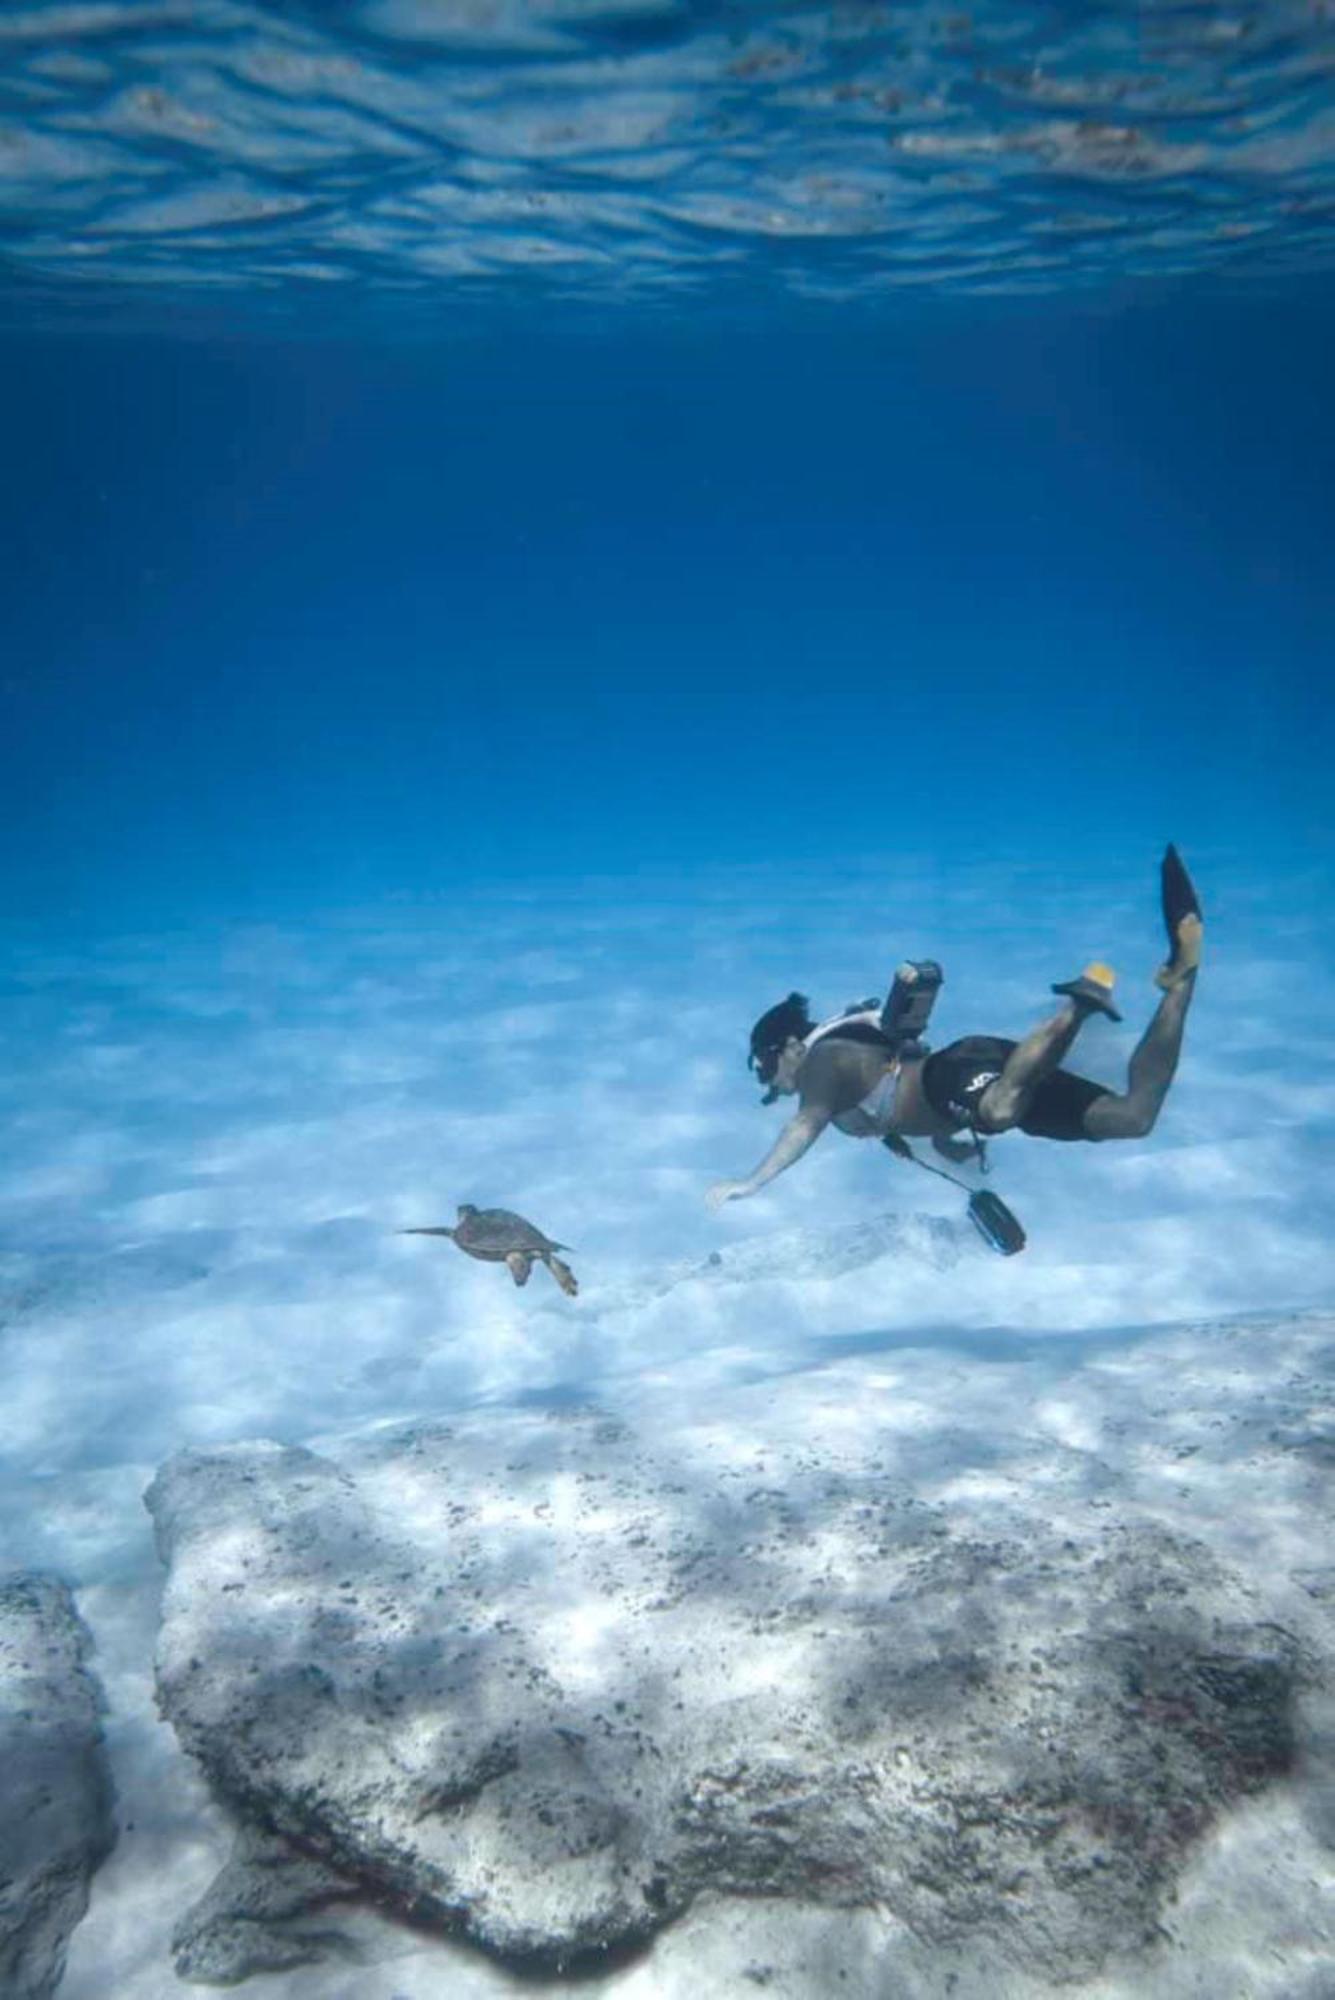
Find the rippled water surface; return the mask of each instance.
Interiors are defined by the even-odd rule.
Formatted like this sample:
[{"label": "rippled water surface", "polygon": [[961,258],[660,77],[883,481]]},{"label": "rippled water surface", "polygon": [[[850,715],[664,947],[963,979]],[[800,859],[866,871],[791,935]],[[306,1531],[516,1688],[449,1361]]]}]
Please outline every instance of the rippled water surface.
[{"label": "rippled water surface", "polygon": [[848,298],[908,288],[1017,294],[1209,271],[1254,280],[1327,268],[1335,243],[1335,16],[1325,0],[1269,0],[1262,6],[671,5],[667,0],[363,0],[363,4],[264,6],[237,0],[94,1],[0,9],[0,248],[30,309],[79,306],[108,286],[175,298],[219,287],[274,297],[439,299],[498,289],[596,301],[730,295],[754,287]]}]

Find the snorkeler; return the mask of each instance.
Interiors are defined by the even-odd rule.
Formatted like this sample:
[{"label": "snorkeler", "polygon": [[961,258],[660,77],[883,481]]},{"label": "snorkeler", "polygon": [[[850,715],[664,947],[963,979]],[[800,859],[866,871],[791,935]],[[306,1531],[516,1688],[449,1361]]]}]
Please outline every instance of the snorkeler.
[{"label": "snorkeler", "polygon": [[[1170,956],[1155,976],[1163,995],[1147,1030],[1130,1060],[1127,1090],[1120,1094],[1060,1067],[1085,1020],[1096,1011],[1120,1021],[1112,1002],[1114,975],[1104,964],[1092,964],[1077,978],[1053,986],[1066,1003],[1020,1042],[992,1036],[968,1036],[932,1054],[921,1043],[886,1032],[886,1013],[872,1002],[819,1025],[812,1024],[805,997],[795,992],[762,1016],[752,1029],[749,1062],[767,1088],[764,1103],[797,1094],[801,1105],[760,1165],[744,1180],[718,1182],[707,1193],[711,1207],[753,1195],[802,1157],[829,1124],[852,1137],[879,1138],[901,1154],[906,1138],[927,1137],[942,1156],[957,1163],[978,1154],[980,1140],[1012,1130],[1059,1141],[1141,1138],[1152,1130],[1174,1076],[1201,955],[1203,928],[1199,902],[1175,847],[1169,845],[1161,865],[1162,899]],[[939,969],[904,967],[910,975],[929,969],[939,984]]]}]

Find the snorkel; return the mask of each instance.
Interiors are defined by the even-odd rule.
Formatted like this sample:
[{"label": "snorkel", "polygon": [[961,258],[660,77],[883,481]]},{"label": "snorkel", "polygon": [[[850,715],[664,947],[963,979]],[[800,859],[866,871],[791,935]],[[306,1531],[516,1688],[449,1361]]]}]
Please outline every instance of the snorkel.
[{"label": "snorkel", "polygon": [[751,1032],[748,1065],[766,1089],[761,1101],[766,1106],[774,1103],[781,1094],[775,1082],[781,1056],[790,1039],[804,1040],[812,1028],[807,997],[792,991],[786,999],[768,1010],[754,1025]]},{"label": "snorkel", "polygon": [[748,1057],[748,1067],[755,1072],[759,1082],[766,1087],[761,1099],[762,1105],[767,1106],[775,1102],[780,1094],[774,1082],[783,1045],[772,1045],[759,1050],[753,1047]]}]

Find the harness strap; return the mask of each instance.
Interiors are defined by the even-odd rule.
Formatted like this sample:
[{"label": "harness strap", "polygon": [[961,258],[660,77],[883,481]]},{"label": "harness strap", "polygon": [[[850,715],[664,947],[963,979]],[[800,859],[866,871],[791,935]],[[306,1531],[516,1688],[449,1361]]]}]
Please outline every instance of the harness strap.
[{"label": "harness strap", "polygon": [[[883,1136],[882,1142],[893,1154],[945,1179],[967,1192],[972,1192],[968,1184],[947,1170],[925,1160],[915,1153],[906,1139],[897,1134]],[[985,1142],[971,1127],[975,1151],[978,1158],[980,1172],[985,1174],[990,1170],[987,1158]]]}]

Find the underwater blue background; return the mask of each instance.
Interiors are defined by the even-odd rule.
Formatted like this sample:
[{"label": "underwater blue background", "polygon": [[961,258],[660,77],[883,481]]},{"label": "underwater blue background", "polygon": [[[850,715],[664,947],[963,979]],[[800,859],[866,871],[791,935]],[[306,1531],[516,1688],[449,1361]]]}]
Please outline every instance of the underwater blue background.
[{"label": "underwater blue background", "polygon": [[192,339],[10,335],[0,369],[13,476],[0,496],[0,536],[9,555],[3,777],[11,834],[3,867],[10,913],[39,925],[292,913],[374,896],[655,867],[932,855],[966,870],[979,855],[1044,856],[1078,878],[1088,859],[1142,869],[1155,842],[1287,858],[1329,843],[1335,565],[1330,562],[1335,301],[1317,286],[1265,302],[1183,297],[1116,309],[1051,302],[869,313],[798,306],[756,324],[701,327],[666,313],[564,331],[544,314],[497,313],[497,327],[411,342],[255,333]]},{"label": "underwater blue background", "polygon": [[[1319,285],[1298,297],[954,304],[881,314],[808,305],[698,324],[668,313],[562,326],[510,310],[428,341],[233,327],[230,338],[13,338],[5,377],[27,474],[0,501],[16,570],[7,671],[8,1165],[0,1209],[12,1283],[88,1286],[96,1256],[158,1288],[107,1398],[98,1325],[82,1380],[94,1429],[127,1419],[166,1451],[184,1426],[226,1436],[241,1419],[283,1434],[396,1408],[408,1381],[451,1398],[602,1380],[655,1352],[636,1300],[717,1247],[757,1239],[786,1300],[731,1299],[719,1367],[780,1341],[908,1325],[1115,1326],[1326,1300],[1333,1272],[1323,1183],[1335,1121],[1330,992],[1332,651],[1330,305]],[[1149,1141],[1092,1150],[1009,1139],[996,1149],[999,1183],[1026,1215],[1030,1252],[932,1275],[903,1253],[856,1271],[837,1310],[786,1268],[785,1233],[888,1215],[958,1217],[954,1191],[835,1136],[758,1200],[709,1216],[704,1188],[762,1156],[783,1113],[759,1111],[743,1061],[750,1020],[795,984],[827,1010],[879,990],[906,952],[947,967],[932,1034],[1021,1033],[1045,1009],[1050,981],[1101,955],[1120,968],[1125,1025],[1089,1024],[1071,1063],[1117,1088],[1155,996],[1158,858],[1168,837],[1182,845],[1208,908],[1208,955],[1177,1085]],[[460,1198],[532,1210],[586,1256],[580,1305],[499,1290],[492,1272],[403,1245],[393,1227],[448,1218]],[[191,1313],[189,1417],[153,1387],[185,1279]],[[289,1389],[276,1394],[269,1312],[292,1309]],[[721,1341],[712,1309],[663,1337],[707,1350]],[[350,1341],[380,1384],[340,1371]]]},{"label": "underwater blue background", "polygon": [[[151,1702],[159,1578],[140,1496],[170,1452],[251,1437],[296,1442],[489,1403],[623,1408],[651,1426],[753,1382],[783,1386],[843,1362],[896,1368],[910,1422],[950,1427],[959,1373],[986,1364],[999,1427],[1069,1429],[1065,1380],[1088,1359],[1130,1381],[1147,1329],[1191,1325],[1207,1386],[1217,1320],[1331,1307],[1335,1136],[1335,394],[1335,43],[1321,8],[761,8],[380,0],[338,7],[100,0],[0,11],[0,1368],[0,1567],[35,1562],[69,1577],[98,1639],[116,1768],[142,1832],[109,1863],[72,1955],[65,2000],[163,2000],[170,1924],[226,1850]],[[993,1182],[1030,1231],[1023,1257],[997,1259],[971,1233],[959,1191],[834,1134],[757,1199],[709,1212],[708,1184],[751,1169],[779,1129],[744,1067],[750,1021],[794,986],[824,1012],[880,991],[905,954],[945,965],[933,1036],[1022,1033],[1088,958],[1112,960],[1125,1024],[1088,1023],[1071,1064],[1116,1087],[1157,995],[1159,858],[1176,841],[1204,899],[1207,950],[1176,1084],[1148,1140],[1094,1148],[999,1140]],[[578,1301],[397,1231],[449,1221],[462,1200],[514,1206],[572,1246]]]},{"label": "underwater blue background", "polygon": [[[284,1438],[429,1402],[623,1380],[688,1348],[724,1377],[813,1342],[913,1328],[1069,1331],[1330,1301],[1332,718],[1335,707],[1332,36],[1320,10],[831,9],[374,0],[340,10],[102,0],[83,11],[16,9],[0,21],[0,408],[3,412],[0,937],[0,1225],[13,1477],[111,1452],[130,1463],[248,1427]],[[1205,898],[1208,950],[1175,1091],[1145,1144],[1072,1149],[1007,1139],[996,1172],[1031,1229],[1021,1260],[893,1232],[961,1221],[958,1192],[834,1136],[759,1199],[711,1216],[703,1191],[763,1155],[782,1113],[760,1111],[743,1063],[749,1022],[794,985],[825,1010],[880,990],[906,953],[946,966],[933,1036],[1021,1032],[1087,958],[1117,965],[1125,1024],[1089,1023],[1072,1063],[1116,1087],[1154,998],[1159,854],[1175,839]],[[585,1291],[576,1306],[392,1233],[465,1200],[514,1204],[579,1247]],[[720,1245],[765,1281],[682,1301],[675,1287]]]}]

